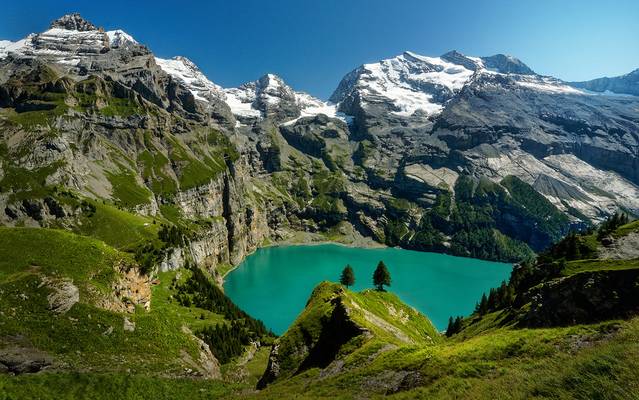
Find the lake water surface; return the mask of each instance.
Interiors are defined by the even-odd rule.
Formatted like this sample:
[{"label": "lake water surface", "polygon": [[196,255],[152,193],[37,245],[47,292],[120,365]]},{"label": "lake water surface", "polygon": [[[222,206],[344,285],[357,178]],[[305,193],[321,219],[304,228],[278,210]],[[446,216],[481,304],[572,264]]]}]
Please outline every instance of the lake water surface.
[{"label": "lake water surface", "polygon": [[395,293],[405,302],[427,315],[439,330],[445,330],[449,316],[466,315],[472,312],[482,293],[508,279],[512,266],[508,264],[393,248],[355,248],[329,244],[318,245],[269,247],[258,250],[250,256],[236,269],[228,274],[224,286],[226,294],[240,307],[254,317],[260,319],[275,333],[282,335],[303,309],[313,288],[323,280],[338,282],[341,271],[346,264],[350,264],[354,269],[356,281],[353,289],[357,291],[372,287],[372,276],[378,262],[382,259],[391,273],[392,283],[388,290]]}]

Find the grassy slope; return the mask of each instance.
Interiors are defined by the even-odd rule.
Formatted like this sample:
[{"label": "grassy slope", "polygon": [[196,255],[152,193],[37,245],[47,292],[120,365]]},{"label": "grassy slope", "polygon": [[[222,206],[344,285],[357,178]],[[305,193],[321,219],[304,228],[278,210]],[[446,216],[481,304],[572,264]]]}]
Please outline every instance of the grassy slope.
[{"label": "grassy slope", "polygon": [[148,188],[139,185],[136,181],[135,177],[132,172],[121,172],[117,174],[107,172],[107,177],[112,186],[113,196],[121,205],[128,208],[132,208],[139,205],[146,204],[150,201],[151,193]]},{"label": "grassy slope", "polygon": [[434,395],[439,398],[524,398],[539,397],[592,399],[597,398],[629,398],[639,387],[639,373],[633,366],[639,362],[639,319],[628,322],[548,329],[500,329],[459,342],[453,341],[439,349],[421,370],[428,374],[434,381],[429,387],[413,391],[409,396],[425,396]]},{"label": "grassy slope", "polygon": [[229,394],[239,386],[210,380],[208,381],[185,378],[180,379],[164,377],[154,377],[125,373],[74,373],[69,372],[56,374],[47,373],[9,377],[0,374],[0,400],[31,399],[47,400],[80,399],[165,399],[169,400],[178,399],[217,399]]},{"label": "grassy slope", "polygon": [[[220,322],[222,317],[195,307],[185,308],[169,300],[171,276],[160,276],[160,284],[154,287],[153,299],[150,312],[139,309],[134,313],[126,315],[97,307],[94,299],[98,294],[111,291],[111,285],[117,276],[113,266],[121,260],[131,262],[129,255],[120,252],[100,241],[57,230],[22,228],[0,228],[0,303],[0,337],[22,335],[34,346],[49,353],[57,360],[73,370],[86,370],[117,373],[129,369],[133,372],[169,375],[183,373],[183,352],[198,360],[199,351],[197,344],[181,330],[183,325],[193,327]],[[71,279],[80,290],[80,300],[64,315],[56,315],[47,310],[47,297],[51,290],[41,284],[43,276]],[[135,332],[126,332],[123,328],[125,316],[136,324]],[[111,327],[111,333],[104,334]]]},{"label": "grassy slope", "polygon": [[[419,371],[422,386],[395,394],[399,398],[609,398],[632,398],[639,388],[639,372],[634,366],[639,364],[639,319],[548,329],[516,329],[504,324],[503,315],[493,313],[485,316],[451,339],[438,338],[432,346],[422,339],[412,346],[394,340],[396,347],[386,348],[390,339],[379,328],[356,315],[355,319],[374,331],[376,337],[344,357],[343,373],[319,379],[319,369],[311,369],[284,381],[277,382],[261,392],[247,391],[247,386],[209,381],[186,379],[151,378],[138,366],[130,376],[121,372],[41,374],[12,378],[0,377],[0,392],[19,398],[83,398],[109,398],[115,389],[121,398],[216,398],[227,397],[242,398],[253,396],[260,398],[357,398],[363,395],[380,396],[385,393],[384,383],[393,371]],[[397,310],[406,309],[393,294],[369,291],[355,293],[348,291],[345,296],[350,304],[355,303],[388,320],[389,304]],[[155,289],[153,307],[169,321],[179,317],[197,324],[199,314],[183,310],[176,313],[167,298],[174,272],[161,275],[162,284]],[[286,335],[291,334],[299,323],[312,324],[326,312],[322,307],[326,302],[320,301],[305,311]],[[420,330],[433,333],[425,318],[417,318],[404,332],[413,336]],[[335,285],[328,285],[313,297],[324,301],[333,295]],[[266,354],[262,350],[256,365],[246,367],[260,371]],[[371,386],[371,382],[381,382],[382,386]],[[164,337],[156,337],[154,341],[166,341]],[[388,321],[395,325],[399,323],[396,319]]]},{"label": "grassy slope", "polygon": [[91,200],[85,200],[96,207],[96,211],[90,215],[82,217],[82,223],[72,228],[76,233],[97,238],[114,247],[123,250],[133,249],[138,245],[142,243],[156,238],[159,227],[159,223],[154,224],[152,218],[136,215],[119,209],[111,205]]},{"label": "grassy slope", "polygon": [[613,236],[617,238],[625,236],[631,233],[639,231],[639,220],[636,220],[629,223],[618,228],[613,232]]},{"label": "grassy slope", "polygon": [[[381,292],[371,289],[360,292],[348,292],[351,303],[357,303],[360,309],[366,310],[372,313],[386,322],[406,336],[416,344],[424,344],[426,345],[438,342],[440,338],[439,334],[428,318],[414,309],[403,303],[395,294],[388,292]],[[397,338],[386,329],[382,329],[367,319],[359,309],[355,308],[353,311],[353,318],[359,323],[371,330],[379,338],[389,343],[397,342]]]},{"label": "grassy slope", "polygon": [[[125,257],[101,241],[90,238],[78,236],[63,230],[55,230],[24,228],[12,228],[0,227],[0,278],[6,281],[33,273],[41,273],[47,275],[60,275],[80,281],[84,281],[105,275],[113,278],[112,268],[116,260]],[[100,283],[109,284],[111,279],[105,279]]]},{"label": "grassy slope", "polygon": [[604,270],[617,270],[634,269],[639,268],[639,259],[629,260],[618,260],[608,259],[604,260],[598,259],[591,259],[587,260],[578,260],[567,262],[563,271],[564,275],[571,275],[582,272],[588,272]]},{"label": "grassy slope", "polygon": [[[369,330],[375,338],[391,343],[401,344],[402,340],[392,333],[395,330],[400,331],[402,335],[419,344],[428,344],[438,340],[439,335],[430,321],[424,316],[405,304],[393,293],[370,290],[355,292],[346,289],[340,285],[323,281],[315,288],[304,311],[282,337],[279,343],[298,341],[303,334],[302,330],[313,335],[319,335],[321,328],[320,320],[332,312],[333,308],[331,300],[339,296],[350,311],[349,317],[358,325]],[[393,328],[389,328],[376,324],[366,317],[365,311],[382,320]],[[406,316],[405,322],[400,321],[400,316]]]}]

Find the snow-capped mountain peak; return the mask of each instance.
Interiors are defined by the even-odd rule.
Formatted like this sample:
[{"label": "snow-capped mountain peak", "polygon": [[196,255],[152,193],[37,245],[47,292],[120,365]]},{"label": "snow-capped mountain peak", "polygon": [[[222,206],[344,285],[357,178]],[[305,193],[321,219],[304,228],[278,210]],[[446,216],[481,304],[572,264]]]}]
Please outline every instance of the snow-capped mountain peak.
[{"label": "snow-capped mountain peak", "polygon": [[429,57],[406,51],[401,55],[375,63],[365,64],[345,77],[335,93],[331,97],[331,101],[338,103],[356,95],[366,103],[373,104],[383,103],[388,104],[391,112],[398,116],[409,116],[417,112],[427,115],[434,115],[439,113],[446,102],[468,82],[476,71],[462,64],[449,61],[441,57]]},{"label": "snow-capped mountain peak", "polygon": [[363,65],[345,76],[329,100],[340,104],[339,110],[351,115],[356,115],[358,107],[373,113],[387,113],[400,118],[413,117],[433,117],[440,114],[448,102],[452,99],[466,86],[486,75],[499,75],[503,77],[503,82],[511,82],[514,87],[518,87],[522,90],[533,90],[565,94],[586,94],[555,78],[540,76],[518,59],[514,57],[502,54],[486,57],[478,57],[468,56],[454,50],[439,57],[429,57],[407,51],[395,57],[377,62]]},{"label": "snow-capped mountain peak", "polygon": [[103,54],[112,48],[116,48],[134,45],[138,45],[137,41],[124,31],[120,30],[105,31],[82,18],[78,13],[66,15],[52,22],[46,31],[39,33],[33,33],[21,40],[15,42],[5,41],[0,41],[0,59],[12,54],[17,57],[27,58],[32,57],[42,57],[61,64],[76,65],[85,57]]},{"label": "snow-capped mountain peak", "polygon": [[294,91],[277,75],[269,73],[263,76],[255,82],[256,101],[265,104],[263,105],[277,104],[283,101],[294,101],[295,97]]},{"label": "snow-capped mountain peak", "polygon": [[273,74],[266,74],[259,78],[258,80],[246,83],[236,88],[225,89],[227,103],[230,107],[233,113],[242,121],[265,118],[270,115],[276,119],[281,120],[288,120],[299,116],[299,110],[295,107],[296,102],[295,93],[281,78]]},{"label": "snow-capped mountain peak", "polygon": [[481,59],[485,68],[491,71],[506,74],[531,75],[536,75],[535,72],[520,60],[512,56],[503,54],[498,54],[488,57],[481,57]]},{"label": "snow-capped mountain peak", "polygon": [[291,124],[301,117],[323,114],[333,118],[339,118],[346,121],[346,116],[337,112],[336,105],[322,101],[306,93],[295,91],[280,77],[274,74],[266,74],[256,81],[246,83],[236,88],[225,89],[226,101],[232,111],[240,121],[247,123],[265,118],[271,118],[277,122]]},{"label": "snow-capped mountain peak", "polygon": [[113,48],[117,48],[122,47],[129,45],[139,44],[132,36],[121,30],[117,29],[118,30],[107,31],[106,33],[109,39],[110,46]]}]

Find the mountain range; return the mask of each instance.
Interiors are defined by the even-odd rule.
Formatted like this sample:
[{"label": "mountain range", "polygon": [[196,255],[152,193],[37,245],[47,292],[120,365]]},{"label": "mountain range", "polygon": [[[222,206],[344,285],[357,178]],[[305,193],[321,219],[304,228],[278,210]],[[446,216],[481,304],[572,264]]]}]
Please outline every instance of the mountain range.
[{"label": "mountain range", "polygon": [[[8,157],[2,170],[25,167],[29,171],[49,169],[45,186],[64,185],[89,198],[112,200],[135,212],[154,215],[173,207],[189,218],[210,213],[228,219],[231,206],[196,209],[176,200],[187,193],[200,192],[228,167],[228,157],[204,145],[201,130],[211,129],[238,155],[229,183],[237,185],[237,177],[253,182],[237,189],[238,202],[255,210],[252,246],[266,238],[284,239],[292,231],[324,232],[342,223],[342,228],[387,244],[495,259],[514,260],[526,253],[522,248],[541,250],[571,229],[602,220],[619,208],[635,215],[639,210],[638,127],[635,72],[618,78],[571,83],[539,74],[512,56],[472,57],[453,51],[436,58],[409,53],[356,68],[341,80],[328,103],[293,89],[273,73],[235,88],[221,88],[186,58],[160,59],[122,30],[104,31],[73,13],[53,22],[48,30],[16,42],[0,41],[0,80],[5,123],[16,122],[4,133]],[[43,199],[25,199],[24,189],[6,184],[11,175],[4,171],[2,222],[8,224],[50,221]],[[232,237],[235,230],[228,221],[220,228]],[[488,243],[498,249],[488,254],[479,248]],[[31,89],[49,91],[46,96],[31,93]],[[32,154],[18,154],[23,144]],[[482,216],[468,221],[467,213]],[[137,192],[134,200],[121,198]],[[129,188],[118,190],[118,181]]]}]

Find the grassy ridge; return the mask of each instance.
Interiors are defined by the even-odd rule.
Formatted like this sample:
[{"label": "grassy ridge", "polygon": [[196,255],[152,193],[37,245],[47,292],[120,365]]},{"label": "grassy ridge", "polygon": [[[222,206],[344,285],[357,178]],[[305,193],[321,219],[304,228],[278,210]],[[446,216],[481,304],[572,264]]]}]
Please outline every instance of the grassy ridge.
[{"label": "grassy ridge", "polygon": [[567,262],[565,267],[562,272],[563,274],[567,276],[582,272],[588,272],[606,270],[618,270],[635,269],[639,268],[639,259],[629,260],[620,260],[608,259],[604,260],[598,259],[589,259],[587,260],[578,260]]},{"label": "grassy ridge", "polygon": [[[0,277],[5,279],[14,274],[24,273],[31,269],[47,275],[59,275],[80,281],[85,281],[100,276],[108,275],[117,259],[125,256],[102,242],[92,238],[82,237],[66,231],[28,228],[14,228],[0,227]],[[105,278],[102,283],[110,283]]]},{"label": "grassy ridge", "polygon": [[[327,354],[333,352],[335,357],[354,361],[370,355],[372,351],[388,345],[397,346],[414,345],[429,346],[439,341],[439,334],[427,318],[415,310],[402,303],[396,295],[368,290],[356,293],[346,289],[340,285],[322,281],[314,290],[304,310],[289,329],[277,340],[279,373],[278,380],[293,376],[302,370],[325,363]],[[343,315],[340,306],[346,311]]]},{"label": "grassy ridge", "polygon": [[97,238],[116,248],[124,250],[130,250],[145,242],[155,239],[160,226],[159,224],[154,224],[154,219],[147,217],[137,215],[121,210],[111,205],[91,200],[85,200],[95,207],[95,211],[87,215],[83,215],[81,224],[74,226],[73,230],[77,233]]}]

